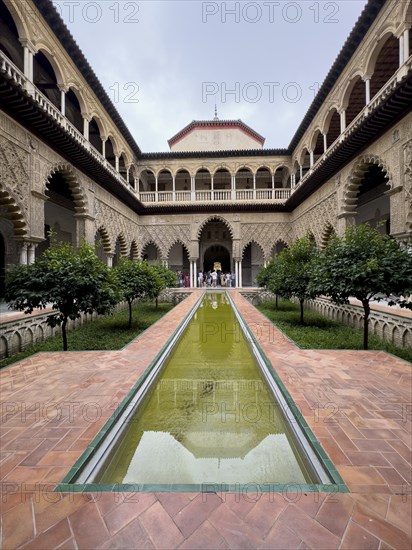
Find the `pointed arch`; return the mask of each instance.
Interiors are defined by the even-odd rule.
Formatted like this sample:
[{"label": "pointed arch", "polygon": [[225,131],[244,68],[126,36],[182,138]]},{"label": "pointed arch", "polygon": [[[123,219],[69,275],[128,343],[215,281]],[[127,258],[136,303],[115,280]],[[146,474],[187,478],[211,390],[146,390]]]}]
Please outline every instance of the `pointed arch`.
[{"label": "pointed arch", "polygon": [[12,223],[14,235],[16,237],[23,237],[27,235],[28,231],[28,224],[23,209],[19,204],[18,200],[7,190],[0,183],[0,208],[4,208],[5,212],[3,216]]},{"label": "pointed arch", "polygon": [[260,244],[260,242],[254,239],[250,239],[246,244],[244,244],[242,249],[241,256],[243,258],[245,251],[246,250],[248,246],[254,244],[260,248],[262,254],[262,258],[265,259],[265,254],[263,245]]},{"label": "pointed arch", "polygon": [[84,213],[88,213],[87,200],[83,189],[77,177],[74,173],[70,165],[60,164],[56,164],[51,169],[45,180],[43,188],[43,193],[46,194],[48,184],[51,182],[53,175],[59,172],[62,174],[69,187],[72,194],[75,207],[75,211],[77,214]]},{"label": "pointed arch", "polygon": [[119,244],[120,255],[125,258],[128,254],[128,248],[126,239],[123,233],[120,233],[117,237],[116,242],[116,246],[118,242]]},{"label": "pointed arch", "polygon": [[129,259],[133,261],[138,260],[138,248],[136,240],[133,240],[130,247],[130,252]]},{"label": "pointed arch", "polygon": [[334,227],[329,223],[325,226],[325,227],[322,232],[320,246],[321,249],[325,249],[328,244],[330,239],[333,235],[336,235],[336,231]]},{"label": "pointed arch", "polygon": [[204,220],[199,226],[196,232],[196,236],[197,240],[199,240],[201,236],[202,232],[206,225],[210,222],[222,222],[227,228],[232,239],[234,238],[234,231],[232,226],[229,222],[228,220],[221,216],[210,216]]},{"label": "pointed arch", "polygon": [[270,252],[268,256],[272,258],[273,258],[286,248],[288,248],[288,244],[285,239],[280,238],[279,239],[278,238],[272,247],[271,246]]},{"label": "pointed arch", "polygon": [[108,232],[105,226],[104,227],[103,225],[98,228],[96,232],[96,236],[98,236],[101,243],[104,251],[106,254],[110,254],[112,251],[112,246],[110,237]]},{"label": "pointed arch", "polygon": [[388,186],[392,189],[393,185],[391,172],[385,161],[376,155],[364,155],[357,160],[350,174],[344,191],[343,206],[343,212],[356,214],[357,196],[359,192],[362,181],[366,173],[369,169],[371,165],[376,165],[381,168],[382,172],[386,174]]},{"label": "pointed arch", "polygon": [[166,256],[169,257],[170,252],[173,247],[177,244],[180,244],[186,252],[189,258],[190,255],[189,250],[189,249],[186,243],[182,242],[184,241],[180,239],[177,239],[172,242],[172,244],[168,247],[167,251]]},{"label": "pointed arch", "polygon": [[150,238],[146,239],[141,245],[141,253],[139,254],[142,254],[145,249],[150,245],[154,245],[159,253],[160,256],[161,249],[160,245]]}]

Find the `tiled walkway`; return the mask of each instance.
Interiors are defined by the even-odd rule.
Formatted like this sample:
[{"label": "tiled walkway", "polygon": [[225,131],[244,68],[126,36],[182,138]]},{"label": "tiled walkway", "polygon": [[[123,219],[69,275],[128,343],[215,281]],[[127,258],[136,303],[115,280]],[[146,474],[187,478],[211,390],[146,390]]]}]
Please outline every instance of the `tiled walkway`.
[{"label": "tiled walkway", "polygon": [[350,494],[326,494],[291,492],[285,494],[233,493],[158,493],[123,494],[119,493],[57,494],[52,491],[62,479],[197,299],[200,291],[196,291],[130,345],[120,352],[75,352],[39,354],[0,371],[2,411],[1,474],[1,548],[137,548],[281,548],[342,548],[411,549],[411,429],[412,401],[411,365],[382,352],[327,351],[304,351],[297,348],[236,291],[231,292],[244,318],[248,322],[268,357],[350,489]]}]

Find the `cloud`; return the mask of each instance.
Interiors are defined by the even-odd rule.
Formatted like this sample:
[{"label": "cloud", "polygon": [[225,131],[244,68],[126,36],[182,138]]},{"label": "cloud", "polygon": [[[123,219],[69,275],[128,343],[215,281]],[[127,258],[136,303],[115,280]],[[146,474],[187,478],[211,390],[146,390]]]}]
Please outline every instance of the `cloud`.
[{"label": "cloud", "polygon": [[[63,17],[142,150],[147,151],[168,150],[167,140],[193,119],[211,119],[214,115],[214,104],[218,104],[219,118],[241,119],[266,137],[266,147],[286,147],[304,116],[314,96],[314,84],[322,82],[365,4],[364,0],[332,2],[282,2],[273,12],[272,22],[267,8],[260,19],[253,22],[258,5],[263,6],[269,3],[254,3],[181,1],[119,2],[115,1],[85,2],[74,10],[70,19],[67,5],[80,3],[60,0]],[[101,6],[101,18],[92,24],[93,10],[82,12],[87,3]],[[204,83],[215,83],[217,93],[204,96]],[[236,15],[223,14],[224,6],[240,10],[240,20],[236,22]],[[205,17],[205,9],[218,10],[214,16]],[[293,22],[297,16],[296,5],[300,6],[300,18]],[[247,4],[249,12],[245,15],[242,11]],[[239,94],[229,92],[239,89]]]}]

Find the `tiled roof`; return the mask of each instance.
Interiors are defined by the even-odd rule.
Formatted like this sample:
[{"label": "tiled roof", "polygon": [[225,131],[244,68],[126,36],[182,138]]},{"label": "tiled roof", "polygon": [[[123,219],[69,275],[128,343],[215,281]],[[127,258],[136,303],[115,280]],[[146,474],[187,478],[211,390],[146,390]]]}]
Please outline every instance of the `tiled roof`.
[{"label": "tiled roof", "polygon": [[169,147],[182,139],[186,135],[198,128],[219,128],[223,129],[234,128],[238,128],[250,136],[257,141],[263,146],[266,139],[240,120],[218,120],[194,120],[168,140]]}]

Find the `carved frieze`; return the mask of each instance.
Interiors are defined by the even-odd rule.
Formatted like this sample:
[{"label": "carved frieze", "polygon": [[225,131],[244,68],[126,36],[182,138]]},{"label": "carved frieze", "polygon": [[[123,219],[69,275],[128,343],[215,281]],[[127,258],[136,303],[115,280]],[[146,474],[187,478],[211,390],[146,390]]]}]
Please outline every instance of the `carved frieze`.
[{"label": "carved frieze", "polygon": [[11,194],[26,214],[29,208],[29,195],[28,191],[30,186],[29,167],[29,156],[27,152],[1,136],[0,137],[0,185]]}]

